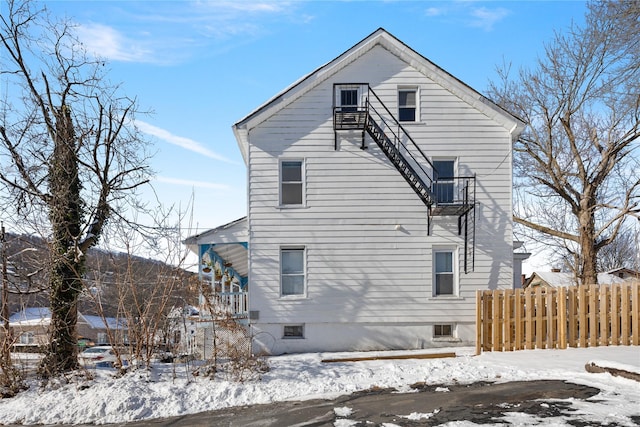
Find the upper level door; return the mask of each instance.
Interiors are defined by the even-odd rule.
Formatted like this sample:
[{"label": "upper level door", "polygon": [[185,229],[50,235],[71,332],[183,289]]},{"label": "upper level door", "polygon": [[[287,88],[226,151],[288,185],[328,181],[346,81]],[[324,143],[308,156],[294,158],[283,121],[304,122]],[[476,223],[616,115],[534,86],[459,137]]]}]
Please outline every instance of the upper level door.
[{"label": "upper level door", "polygon": [[437,203],[443,204],[456,202],[455,197],[455,166],[456,162],[455,159],[434,159],[432,163],[436,171],[434,175],[434,193]]},{"label": "upper level door", "polygon": [[338,111],[347,112],[354,112],[365,106],[365,102],[367,90],[367,84],[335,84],[334,101],[334,106],[340,109]]}]

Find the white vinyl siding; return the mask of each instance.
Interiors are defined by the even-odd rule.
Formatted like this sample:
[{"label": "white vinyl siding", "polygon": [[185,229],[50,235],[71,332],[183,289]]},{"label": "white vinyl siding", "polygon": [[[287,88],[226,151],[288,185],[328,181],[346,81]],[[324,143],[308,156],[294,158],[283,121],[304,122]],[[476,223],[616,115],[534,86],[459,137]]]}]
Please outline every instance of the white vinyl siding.
[{"label": "white vinyl siding", "polygon": [[[375,47],[254,127],[250,129],[248,224],[251,235],[249,254],[251,264],[249,308],[260,312],[259,320],[251,323],[277,337],[282,337],[284,324],[305,324],[305,342],[318,342],[316,332],[319,328],[354,328],[354,337],[372,325],[418,324],[425,328],[426,339],[430,340],[431,325],[455,323],[458,333],[475,322],[475,292],[482,289],[510,287],[512,282],[511,173],[511,139],[507,130],[480,111],[382,47]],[[455,296],[435,297],[433,248],[463,247],[463,237],[458,234],[457,217],[433,217],[430,224],[426,207],[369,136],[365,135],[368,150],[360,149],[362,135],[359,131],[339,133],[335,150],[331,109],[337,95],[333,85],[346,82],[368,82],[392,113],[398,112],[398,88],[417,87],[420,95],[417,101],[421,121],[429,124],[414,123],[407,126],[409,134],[430,158],[455,159],[459,175],[478,174],[477,189],[475,271],[457,276]],[[273,209],[279,198],[278,162],[282,159],[304,159],[304,209]],[[284,298],[278,262],[283,245],[306,247],[304,298]],[[336,336],[325,343],[338,344],[340,338]],[[459,270],[461,251],[454,264]]]}]

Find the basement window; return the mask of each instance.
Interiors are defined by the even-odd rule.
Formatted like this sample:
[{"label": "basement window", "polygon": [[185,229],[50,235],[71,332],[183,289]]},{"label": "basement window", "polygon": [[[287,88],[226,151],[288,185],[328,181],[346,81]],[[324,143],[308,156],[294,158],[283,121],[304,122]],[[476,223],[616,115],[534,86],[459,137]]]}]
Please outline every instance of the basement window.
[{"label": "basement window", "polygon": [[285,325],[284,327],[283,338],[286,339],[300,339],[304,338],[304,325],[300,324],[296,325]]},{"label": "basement window", "polygon": [[434,338],[452,338],[453,336],[453,326],[450,324],[436,324],[438,325],[434,325],[434,331],[433,329],[434,335],[433,333]]}]

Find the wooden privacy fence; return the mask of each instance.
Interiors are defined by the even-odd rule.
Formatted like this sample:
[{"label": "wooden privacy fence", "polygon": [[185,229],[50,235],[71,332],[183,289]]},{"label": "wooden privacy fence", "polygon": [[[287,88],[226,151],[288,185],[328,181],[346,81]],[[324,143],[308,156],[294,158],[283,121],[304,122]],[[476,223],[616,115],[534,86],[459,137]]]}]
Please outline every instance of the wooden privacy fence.
[{"label": "wooden privacy fence", "polygon": [[626,284],[579,286],[556,288],[537,287],[525,289],[485,291],[477,291],[476,316],[476,353],[483,351],[507,351],[527,349],[540,349],[621,345],[640,345],[640,282]]}]

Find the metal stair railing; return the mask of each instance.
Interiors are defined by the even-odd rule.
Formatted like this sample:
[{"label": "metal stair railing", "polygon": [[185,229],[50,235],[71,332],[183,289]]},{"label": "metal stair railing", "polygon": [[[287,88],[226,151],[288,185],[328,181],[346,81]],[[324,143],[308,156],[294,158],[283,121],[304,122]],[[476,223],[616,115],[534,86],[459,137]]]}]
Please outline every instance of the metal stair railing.
[{"label": "metal stair railing", "polygon": [[[368,113],[365,128],[367,132],[378,145],[424,203],[429,207],[436,202],[432,192],[434,167],[432,163],[373,90],[369,88],[369,92],[377,102],[382,109],[376,108],[371,102],[371,97],[366,98],[366,109]],[[381,109],[387,114],[383,115]],[[428,165],[427,169],[424,164]]]}]

